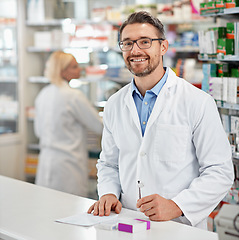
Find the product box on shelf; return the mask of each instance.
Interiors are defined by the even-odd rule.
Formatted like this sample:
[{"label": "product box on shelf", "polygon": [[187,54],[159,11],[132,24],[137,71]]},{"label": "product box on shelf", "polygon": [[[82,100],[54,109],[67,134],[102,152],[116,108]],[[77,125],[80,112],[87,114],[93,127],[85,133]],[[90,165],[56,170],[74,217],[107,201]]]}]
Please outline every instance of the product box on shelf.
[{"label": "product box on shelf", "polygon": [[232,8],[239,7],[239,0],[225,0],[225,4],[226,8]]},{"label": "product box on shelf", "polygon": [[219,210],[214,210],[209,216],[207,220],[207,226],[209,231],[216,232],[216,227],[215,218],[216,216],[219,212]]},{"label": "product box on shelf", "polygon": [[221,53],[225,55],[234,54],[234,41],[233,39],[219,38],[217,41],[217,53]]},{"label": "product box on shelf", "polygon": [[224,9],[225,7],[225,0],[216,0],[216,8]]},{"label": "product box on shelf", "polygon": [[201,3],[200,4],[200,14],[203,15],[206,13],[207,6],[205,2]]},{"label": "product box on shelf", "polygon": [[228,100],[228,79],[225,77],[223,77],[222,80],[222,101],[223,101],[227,102]]},{"label": "product box on shelf", "polygon": [[237,116],[231,116],[231,133],[235,133],[237,138],[238,136],[239,138],[239,117]]},{"label": "product box on shelf", "polygon": [[206,8],[209,10],[215,9],[216,7],[216,2],[215,1],[211,1],[206,3]]},{"label": "product box on shelf", "polygon": [[211,63],[210,66],[210,76],[213,77],[217,77],[218,75],[218,65],[216,64]]},{"label": "product box on shelf", "polygon": [[217,74],[218,77],[228,77],[229,75],[229,67],[228,63],[219,63],[221,64],[217,64],[218,73]]},{"label": "product box on shelf", "polygon": [[25,173],[31,175],[35,175],[37,170],[38,160],[38,154],[28,154],[26,158],[25,167]]},{"label": "product box on shelf", "polygon": [[209,91],[209,83],[210,71],[211,67],[210,64],[204,64],[202,65],[203,75],[202,84],[201,89],[206,92],[208,93]]},{"label": "product box on shelf", "polygon": [[222,38],[222,39],[226,38],[226,27],[213,27],[215,28],[210,28],[207,30],[202,30],[198,31],[199,45],[200,54],[201,53],[212,54],[216,54],[217,52],[218,39]]},{"label": "product box on shelf", "polygon": [[233,103],[235,104],[239,103],[239,78],[235,78],[229,77],[227,78],[228,84],[228,101],[229,103]]},{"label": "product box on shelf", "polygon": [[234,77],[239,78],[239,67],[237,68],[231,68],[231,77]]},{"label": "product box on shelf", "polygon": [[218,77],[210,77],[209,80],[209,93],[214,99],[218,100],[222,100],[222,96],[223,86],[222,78]]},{"label": "product box on shelf", "polygon": [[231,119],[230,121],[231,116],[227,114],[221,114],[221,118],[224,129],[227,134],[229,134],[231,130],[230,131]]},{"label": "product box on shelf", "polygon": [[234,29],[234,22],[229,22],[227,23],[226,34],[226,38],[229,39],[234,39],[234,32],[235,34]]},{"label": "product box on shelf", "polygon": [[217,38],[226,38],[227,28],[225,27],[216,27],[212,28],[209,28],[209,30],[212,30],[216,32],[217,34]]}]

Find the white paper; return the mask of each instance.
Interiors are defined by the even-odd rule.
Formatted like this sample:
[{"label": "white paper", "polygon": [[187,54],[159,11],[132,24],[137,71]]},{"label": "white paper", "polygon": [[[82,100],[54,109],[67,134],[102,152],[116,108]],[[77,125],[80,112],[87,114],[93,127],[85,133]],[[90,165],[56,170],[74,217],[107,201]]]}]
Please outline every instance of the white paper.
[{"label": "white paper", "polygon": [[92,214],[85,213],[82,213],[78,214],[64,218],[56,220],[58,222],[70,224],[82,226],[91,226],[104,222],[111,220],[117,217],[119,215],[112,213],[111,212],[110,216],[95,216]]}]

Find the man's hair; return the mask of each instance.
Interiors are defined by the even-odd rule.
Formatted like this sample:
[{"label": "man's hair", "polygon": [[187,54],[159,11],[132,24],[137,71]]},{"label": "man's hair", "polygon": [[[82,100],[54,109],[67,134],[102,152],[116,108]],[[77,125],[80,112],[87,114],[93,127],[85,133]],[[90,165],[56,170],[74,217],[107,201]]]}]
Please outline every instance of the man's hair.
[{"label": "man's hair", "polygon": [[158,37],[161,38],[165,39],[165,36],[164,27],[160,20],[155,17],[152,16],[152,15],[145,11],[138,11],[140,12],[135,12],[128,16],[127,20],[122,24],[119,30],[120,35],[120,39],[121,39],[121,35],[123,30],[126,26],[130,24],[141,23],[146,23],[150,24],[155,27],[158,31]]}]

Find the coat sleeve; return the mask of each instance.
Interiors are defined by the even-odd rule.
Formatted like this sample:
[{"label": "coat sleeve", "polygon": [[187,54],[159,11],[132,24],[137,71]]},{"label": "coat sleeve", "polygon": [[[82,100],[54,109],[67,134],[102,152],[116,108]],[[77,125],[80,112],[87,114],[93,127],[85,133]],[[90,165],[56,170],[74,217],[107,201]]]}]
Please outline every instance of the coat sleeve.
[{"label": "coat sleeve", "polygon": [[201,104],[201,109],[192,133],[192,141],[195,147],[197,158],[200,166],[199,171],[199,176],[192,181],[189,187],[181,192],[175,197],[172,200],[180,207],[187,219],[191,222],[192,226],[195,226],[208,216],[214,209],[217,205],[224,197],[232,185],[234,177],[232,158],[230,145],[225,132],[223,128],[215,101],[210,96]]},{"label": "coat sleeve", "polygon": [[98,183],[98,192],[99,198],[104,195],[107,194],[114,194],[119,199],[121,191],[121,187],[119,177],[119,169],[118,164],[119,150],[113,138],[111,130],[109,112],[107,106],[106,106],[104,110],[104,126],[102,138],[102,151],[100,155],[100,159],[98,160],[97,167],[98,173],[97,171]]},{"label": "coat sleeve", "polygon": [[102,134],[103,124],[101,119],[97,111],[91,104],[84,94],[78,90],[77,91],[74,99],[73,108],[74,114],[75,116],[81,124],[83,124],[85,127],[99,135],[101,135]]},{"label": "coat sleeve", "polygon": [[40,129],[41,129],[40,126],[40,122],[39,117],[40,119],[39,109],[39,105],[38,100],[39,102],[39,97],[37,97],[35,101],[35,112],[34,127],[34,132],[37,137],[40,138],[40,132],[41,134]]}]

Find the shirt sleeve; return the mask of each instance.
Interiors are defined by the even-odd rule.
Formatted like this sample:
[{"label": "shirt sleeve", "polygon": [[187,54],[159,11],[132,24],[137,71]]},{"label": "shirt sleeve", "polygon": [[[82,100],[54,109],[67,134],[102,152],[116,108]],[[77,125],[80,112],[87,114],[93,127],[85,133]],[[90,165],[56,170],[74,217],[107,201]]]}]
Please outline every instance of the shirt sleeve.
[{"label": "shirt sleeve", "polygon": [[194,127],[192,140],[195,147],[196,154],[200,166],[199,171],[199,176],[192,181],[189,187],[181,192],[175,197],[172,199],[180,208],[183,212],[185,216],[191,223],[194,226],[201,222],[207,216],[212,212],[217,205],[224,197],[232,185],[234,177],[231,148],[225,132],[223,128],[215,101],[209,95],[207,99],[201,106],[201,110]]}]

